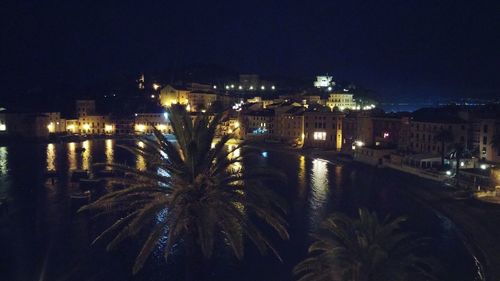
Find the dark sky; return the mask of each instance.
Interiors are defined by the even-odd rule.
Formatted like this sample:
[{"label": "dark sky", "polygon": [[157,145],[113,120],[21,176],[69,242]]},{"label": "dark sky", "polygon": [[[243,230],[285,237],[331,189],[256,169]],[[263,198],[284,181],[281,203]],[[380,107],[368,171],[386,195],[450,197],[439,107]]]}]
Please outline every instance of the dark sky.
[{"label": "dark sky", "polygon": [[18,93],[39,94],[51,88],[63,89],[69,95],[74,90],[89,90],[105,81],[140,71],[157,72],[192,63],[214,63],[242,72],[299,76],[311,76],[328,72],[337,79],[354,81],[389,98],[419,97],[423,98],[465,96],[500,96],[500,1],[420,0],[380,1],[336,1],[332,0],[304,1],[132,1],[86,1],[82,0],[40,1],[2,0],[0,4],[1,18],[1,97]]}]

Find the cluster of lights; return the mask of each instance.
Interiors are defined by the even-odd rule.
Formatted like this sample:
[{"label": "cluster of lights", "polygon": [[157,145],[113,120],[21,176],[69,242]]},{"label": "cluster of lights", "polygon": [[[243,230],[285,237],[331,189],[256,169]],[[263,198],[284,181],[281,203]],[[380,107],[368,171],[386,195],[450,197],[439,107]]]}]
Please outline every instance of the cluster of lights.
[{"label": "cluster of lights", "polygon": [[107,124],[105,126],[105,131],[108,132],[109,132],[113,131],[113,125]]},{"label": "cluster of lights", "polygon": [[233,110],[237,111],[241,111],[242,107],[242,106],[244,103],[244,101],[240,101],[239,103],[235,103],[232,107]]},{"label": "cluster of lights", "polygon": [[161,86],[159,84],[155,83],[153,83],[153,88],[154,90],[158,90]]}]

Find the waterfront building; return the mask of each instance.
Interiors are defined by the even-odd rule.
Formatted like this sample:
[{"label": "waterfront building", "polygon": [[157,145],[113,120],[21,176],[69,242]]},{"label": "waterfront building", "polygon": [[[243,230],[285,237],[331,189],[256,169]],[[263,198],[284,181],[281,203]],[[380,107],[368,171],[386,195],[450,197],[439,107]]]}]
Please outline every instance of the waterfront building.
[{"label": "waterfront building", "polygon": [[[407,144],[402,146],[406,146],[406,150],[415,153],[428,153],[441,154],[442,149],[447,154],[453,151],[452,144],[460,143],[467,147],[468,133],[468,123],[457,116],[443,116],[419,115],[410,120],[408,130]],[[443,148],[438,136],[443,129],[451,132],[452,139],[446,142]]]},{"label": "waterfront building", "polygon": [[46,112],[41,114],[47,115],[48,119],[48,123],[47,128],[49,132],[53,134],[62,133],[66,132],[66,120],[61,118],[61,116],[60,112]]},{"label": "waterfront building", "polygon": [[276,126],[275,133],[276,137],[285,142],[300,145],[302,145],[304,140],[304,112],[307,108],[300,106],[288,106],[286,111],[276,110]]},{"label": "waterfront building", "polygon": [[500,163],[500,149],[495,147],[492,143],[494,136],[500,134],[500,119],[482,119],[479,124],[480,132],[479,141],[480,139],[479,150],[479,155],[480,159],[486,161],[491,162]]},{"label": "waterfront building", "polygon": [[273,109],[262,109],[260,110],[256,110],[246,111],[243,115],[243,124],[244,136],[249,138],[256,137],[271,137],[274,133],[274,127],[275,113]]},{"label": "waterfront building", "polygon": [[30,138],[43,139],[49,137],[49,116],[44,114],[36,113],[14,112],[2,111],[0,114],[0,136],[4,137],[13,138]]},{"label": "waterfront building", "polygon": [[172,133],[172,128],[170,123],[168,119],[167,113],[161,112],[151,112],[147,113],[136,113],[134,121],[134,132],[137,134],[153,134],[153,128],[157,129],[164,134],[168,133],[168,134]]},{"label": "waterfront building", "polygon": [[95,135],[112,134],[116,131],[114,125],[109,122],[108,116],[102,115],[86,115],[78,118],[78,130],[79,134]]},{"label": "waterfront building", "polygon": [[320,108],[309,109],[304,112],[304,147],[315,147],[340,150],[342,147],[342,123],[344,116],[343,112],[333,111],[326,107],[318,107]]},{"label": "waterfront building", "polygon": [[160,104],[165,107],[169,107],[173,104],[189,105],[189,95],[190,91],[186,88],[181,86],[177,86],[167,85],[160,90]]},{"label": "waterfront building", "polygon": [[385,147],[398,148],[400,144],[401,132],[403,127],[409,124],[409,118],[408,114],[398,114],[394,113],[390,114],[384,114],[378,114],[372,117],[371,116],[373,131],[373,141],[375,146]]},{"label": "waterfront building", "polygon": [[352,94],[344,93],[333,93],[329,95],[326,105],[332,109],[337,108],[341,110],[341,111],[345,109],[356,109],[356,104],[354,101],[353,96]]}]

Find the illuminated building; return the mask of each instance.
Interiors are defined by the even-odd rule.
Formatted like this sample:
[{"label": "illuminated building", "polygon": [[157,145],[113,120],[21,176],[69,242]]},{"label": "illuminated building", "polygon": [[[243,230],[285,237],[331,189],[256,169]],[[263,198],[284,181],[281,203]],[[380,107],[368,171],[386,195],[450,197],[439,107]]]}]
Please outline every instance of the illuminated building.
[{"label": "illuminated building", "polygon": [[244,113],[245,124],[244,128],[245,130],[245,134],[247,137],[258,136],[264,137],[264,136],[268,137],[274,134],[274,110],[270,109],[261,109],[263,110],[249,111]]},{"label": "illuminated building", "polygon": [[324,88],[328,89],[328,87],[335,86],[335,83],[332,76],[317,76],[316,79],[317,80],[313,83],[314,87],[319,88]]},{"label": "illuminated building", "polygon": [[343,112],[335,111],[330,111],[328,108],[322,107],[320,109],[308,110],[304,112],[304,147],[317,147],[340,150],[342,147],[342,123],[344,116]]},{"label": "illuminated building", "polygon": [[165,107],[169,107],[173,104],[177,104],[186,105],[189,103],[189,96],[190,90],[184,87],[168,85],[166,86],[160,90],[160,104]]},{"label": "illuminated building", "polygon": [[305,107],[297,106],[287,107],[287,110],[282,112],[276,109],[276,126],[275,131],[277,137],[286,142],[297,144],[303,144],[304,124],[304,116],[303,114],[306,109]]},{"label": "illuminated building", "polygon": [[169,121],[167,117],[164,112],[153,112],[149,113],[136,113],[134,121],[134,132],[138,134],[153,134],[153,127],[159,130],[163,133],[168,134],[172,133],[172,129]]},{"label": "illuminated building", "polygon": [[353,96],[352,94],[340,93],[332,93],[334,94],[330,94],[328,99],[326,105],[332,109],[337,108],[341,110],[348,109],[356,109],[356,104],[354,101]]}]

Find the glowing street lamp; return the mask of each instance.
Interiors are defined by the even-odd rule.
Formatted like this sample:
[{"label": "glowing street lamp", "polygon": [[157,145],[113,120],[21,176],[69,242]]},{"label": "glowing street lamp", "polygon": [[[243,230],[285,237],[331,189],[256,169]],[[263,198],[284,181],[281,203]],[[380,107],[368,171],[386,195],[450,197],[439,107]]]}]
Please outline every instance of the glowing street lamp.
[{"label": "glowing street lamp", "polygon": [[155,83],[153,83],[153,88],[154,90],[158,90],[161,86],[159,84]]},{"label": "glowing street lamp", "polygon": [[273,84],[271,87],[272,90],[275,90],[275,86]]},{"label": "glowing street lamp", "polygon": [[265,90],[265,86],[261,86],[261,90]]}]

